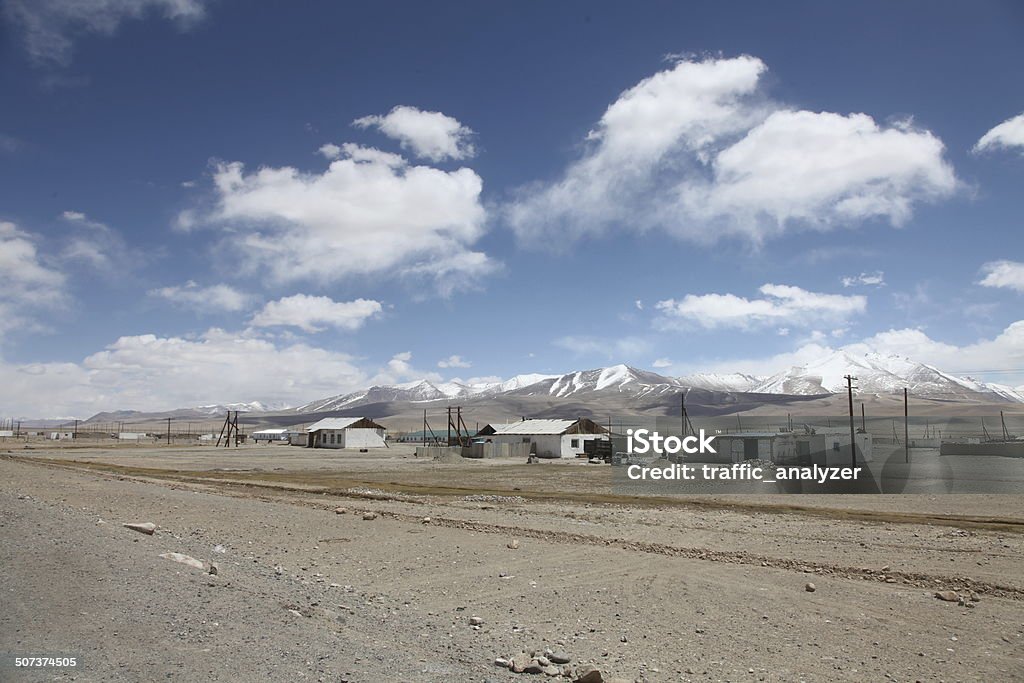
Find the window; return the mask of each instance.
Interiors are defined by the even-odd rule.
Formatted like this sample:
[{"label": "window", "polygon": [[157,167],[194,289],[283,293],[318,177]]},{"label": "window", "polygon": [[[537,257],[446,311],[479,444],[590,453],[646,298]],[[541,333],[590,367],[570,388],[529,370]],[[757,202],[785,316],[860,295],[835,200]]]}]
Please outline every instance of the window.
[{"label": "window", "polygon": [[571,440],[571,448],[579,448],[579,445],[580,439],[576,438],[572,439]]},{"label": "window", "polygon": [[839,452],[840,450],[840,442],[838,441],[834,441],[833,446],[833,451]]}]

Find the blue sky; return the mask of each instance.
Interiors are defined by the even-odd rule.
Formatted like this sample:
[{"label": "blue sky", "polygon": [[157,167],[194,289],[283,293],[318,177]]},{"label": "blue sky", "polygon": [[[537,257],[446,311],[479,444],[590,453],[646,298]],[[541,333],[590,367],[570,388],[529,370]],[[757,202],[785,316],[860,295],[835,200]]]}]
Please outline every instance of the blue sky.
[{"label": "blue sky", "polygon": [[767,374],[841,348],[900,354],[1003,384],[1024,385],[1024,246],[1020,222],[1024,173],[1024,9],[1017,3],[514,3],[279,4],[224,0],[4,1],[0,62],[0,241],[0,378],[6,383],[0,414],[83,416],[100,409],[161,407],[244,400],[299,402],[381,381],[505,378],[523,372],[558,372],[622,362],[675,375],[707,370]]}]

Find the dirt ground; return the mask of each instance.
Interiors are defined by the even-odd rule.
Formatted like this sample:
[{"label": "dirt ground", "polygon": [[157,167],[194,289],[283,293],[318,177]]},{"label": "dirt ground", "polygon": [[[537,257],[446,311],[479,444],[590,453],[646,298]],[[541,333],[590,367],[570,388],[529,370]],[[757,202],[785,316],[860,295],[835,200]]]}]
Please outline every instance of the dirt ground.
[{"label": "dirt ground", "polygon": [[[609,467],[552,461],[532,466],[500,460],[443,464],[419,460],[402,447],[384,453],[316,452],[280,446],[237,448],[10,448],[0,452],[0,552],[4,575],[0,631],[0,680],[495,681],[548,680],[545,675],[514,674],[493,660],[550,648],[571,657],[567,681],[584,665],[595,665],[607,681],[1015,681],[1024,677],[1024,496],[703,496],[647,500],[611,494]],[[13,655],[78,656],[74,669],[14,669]],[[203,561],[203,570],[159,556],[172,551]],[[158,528],[151,536],[122,527],[124,522],[153,522]],[[965,604],[936,599],[936,591],[955,591]]]}]

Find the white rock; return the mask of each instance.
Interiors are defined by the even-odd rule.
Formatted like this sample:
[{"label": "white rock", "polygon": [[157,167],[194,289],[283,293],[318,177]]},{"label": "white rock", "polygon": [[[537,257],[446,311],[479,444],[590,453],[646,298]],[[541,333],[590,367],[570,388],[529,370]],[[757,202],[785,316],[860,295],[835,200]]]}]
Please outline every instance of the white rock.
[{"label": "white rock", "polygon": [[147,522],[145,523],[124,523],[123,527],[149,535],[153,535],[157,527],[154,523]]},{"label": "white rock", "polygon": [[198,569],[205,569],[203,562],[195,558],[181,553],[173,552],[160,554],[161,558],[169,559]]}]

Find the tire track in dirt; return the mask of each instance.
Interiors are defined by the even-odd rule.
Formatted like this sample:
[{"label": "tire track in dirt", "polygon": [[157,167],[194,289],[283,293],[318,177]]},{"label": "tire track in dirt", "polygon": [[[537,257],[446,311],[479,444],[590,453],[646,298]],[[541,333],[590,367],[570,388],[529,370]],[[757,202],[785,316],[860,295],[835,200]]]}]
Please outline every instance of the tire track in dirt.
[{"label": "tire track in dirt", "polygon": [[[945,576],[896,570],[879,570],[766,556],[742,551],[716,550],[700,547],[690,547],[511,525],[494,524],[454,518],[432,516],[429,525],[472,532],[538,540],[543,542],[618,549],[631,552],[729,564],[786,570],[805,574],[875,582],[932,590],[953,590],[967,598],[971,593],[1020,601],[1024,601],[1024,588],[976,580],[966,576]],[[134,476],[66,463],[43,462],[24,459],[26,463],[87,472],[95,475],[152,484],[179,486],[235,497],[316,508],[328,511],[336,507],[337,498],[425,504],[429,502],[409,495],[390,495],[386,493],[321,490],[215,478],[179,476]],[[381,517],[414,524],[423,524],[423,516],[374,508],[353,508],[352,513],[375,512]],[[331,495],[331,503],[308,499]]]}]

